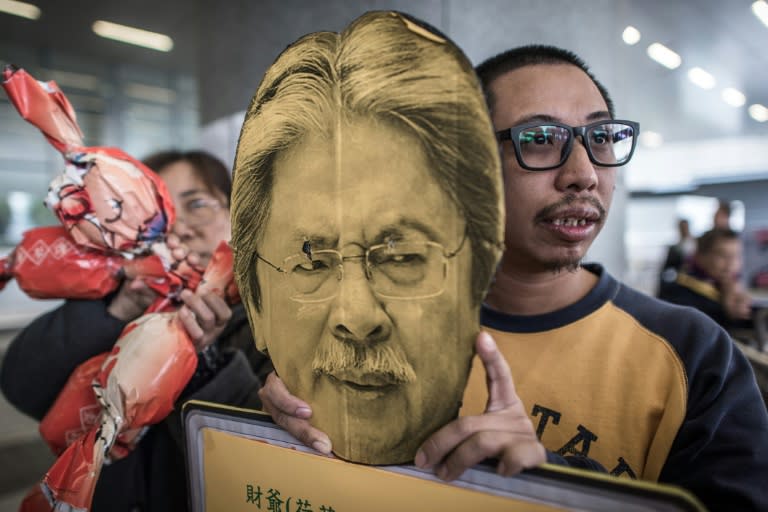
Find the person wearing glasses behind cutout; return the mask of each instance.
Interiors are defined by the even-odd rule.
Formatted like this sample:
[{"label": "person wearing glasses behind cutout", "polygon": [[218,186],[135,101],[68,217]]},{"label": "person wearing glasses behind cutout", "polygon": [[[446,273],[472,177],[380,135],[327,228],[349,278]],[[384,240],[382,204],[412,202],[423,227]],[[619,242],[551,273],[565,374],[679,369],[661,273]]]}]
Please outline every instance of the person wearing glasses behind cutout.
[{"label": "person wearing glasses behind cutout", "polygon": [[[497,472],[510,475],[527,466],[531,438],[517,416],[521,406],[551,462],[560,462],[551,455],[565,456],[565,463],[605,470],[613,475],[676,484],[690,490],[710,509],[768,510],[768,420],[749,364],[720,327],[697,311],[652,299],[619,283],[599,265],[581,262],[606,220],[619,168],[631,159],[637,136],[636,123],[614,120],[614,107],[607,90],[596,80],[582,60],[570,51],[548,46],[533,45],[513,49],[487,60],[477,68],[499,141],[505,187],[506,221],[504,254],[481,311],[481,323],[498,344],[499,352],[486,340],[480,354],[487,371],[476,361],[468,383],[461,416],[424,441],[414,462],[420,467],[433,468],[439,477],[450,480],[486,457],[498,458]],[[330,439],[307,421],[321,412],[290,393],[277,375],[271,374],[260,394],[265,407],[281,425],[306,444],[328,453]],[[613,151],[602,151],[606,132]]]},{"label": "person wearing glasses behind cutout", "polygon": [[[315,425],[331,435],[337,456],[374,465],[412,461],[419,445],[432,433],[457,415],[479,328],[479,306],[501,252],[503,227],[502,190],[498,153],[482,93],[469,61],[453,43],[407,16],[392,12],[373,12],[360,17],[341,33],[321,32],[305,36],[284,51],[266,73],[248,109],[237,148],[232,197],[233,244],[238,285],[260,348],[267,351],[276,369],[290,389],[314,405]],[[538,462],[539,452],[531,452],[531,464]]]},{"label": "person wearing glasses behind cutout", "polygon": [[[75,367],[93,356],[110,350],[127,323],[141,315],[157,296],[139,279],[124,281],[117,292],[101,300],[68,300],[60,307],[36,319],[11,342],[4,357],[0,379],[4,396],[20,411],[38,420],[43,418]],[[215,294],[197,296],[185,290],[180,297],[184,303],[179,314],[199,352],[206,351],[206,357],[200,356],[197,370],[178,401],[196,399],[254,408],[260,407],[257,391],[271,364],[256,350],[242,305],[231,307]],[[177,258],[187,257],[190,263],[205,267],[218,243],[230,237],[229,198],[231,183],[228,170],[218,159],[202,151],[163,151],[146,157],[142,163],[157,172],[166,185],[177,212],[177,221],[172,230],[177,239],[168,241]],[[130,455],[104,467],[96,486],[92,511],[150,511],[187,510],[187,492],[180,418],[177,410],[161,423],[151,427]]]}]

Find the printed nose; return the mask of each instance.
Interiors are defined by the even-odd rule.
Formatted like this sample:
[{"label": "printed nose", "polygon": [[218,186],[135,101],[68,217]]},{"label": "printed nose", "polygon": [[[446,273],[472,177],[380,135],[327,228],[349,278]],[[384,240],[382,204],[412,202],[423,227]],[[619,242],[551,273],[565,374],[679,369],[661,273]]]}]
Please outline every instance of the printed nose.
[{"label": "printed nose", "polygon": [[378,297],[374,294],[361,264],[355,261],[349,261],[344,263],[344,273],[338,294],[333,300],[328,322],[330,329],[336,338],[363,343],[375,343],[388,339],[391,333],[392,325],[389,317]]}]

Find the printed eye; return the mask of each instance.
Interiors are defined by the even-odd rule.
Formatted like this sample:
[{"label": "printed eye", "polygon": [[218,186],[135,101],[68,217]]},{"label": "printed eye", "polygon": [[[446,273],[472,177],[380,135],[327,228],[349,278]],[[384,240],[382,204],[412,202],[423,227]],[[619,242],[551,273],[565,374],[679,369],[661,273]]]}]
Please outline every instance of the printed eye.
[{"label": "printed eye", "polygon": [[391,253],[379,255],[373,263],[378,266],[406,266],[421,265],[425,263],[427,259],[425,254],[413,253]]},{"label": "printed eye", "polygon": [[291,270],[295,273],[318,273],[329,270],[331,267],[330,262],[320,259],[314,259],[312,260],[306,259],[300,263],[295,265]]}]

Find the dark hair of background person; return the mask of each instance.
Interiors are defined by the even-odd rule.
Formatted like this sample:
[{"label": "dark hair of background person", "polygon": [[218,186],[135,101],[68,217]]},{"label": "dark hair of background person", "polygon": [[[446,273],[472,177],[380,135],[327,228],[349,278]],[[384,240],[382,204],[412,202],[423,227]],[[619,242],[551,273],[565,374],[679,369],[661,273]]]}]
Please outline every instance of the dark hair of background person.
[{"label": "dark hair of background person", "polygon": [[606,88],[593,75],[584,61],[573,52],[552,46],[544,45],[526,45],[506,51],[489,58],[476,67],[476,71],[483,87],[489,108],[493,110],[495,100],[488,86],[499,76],[526,66],[548,64],[568,64],[576,66],[586,73],[598,89],[608,108],[611,118],[615,118],[614,104]]},{"label": "dark hair of background person", "polygon": [[718,202],[718,206],[717,210],[726,214],[730,216],[732,212],[731,206],[729,202],[725,200],[719,200]]},{"label": "dark hair of background person", "polygon": [[144,164],[159,175],[163,168],[178,162],[187,162],[192,168],[194,173],[205,185],[209,192],[216,195],[220,193],[224,196],[225,206],[229,207],[232,185],[228,169],[219,159],[204,151],[195,150],[191,151],[167,150],[150,154],[141,160]]},{"label": "dark hair of background person", "polygon": [[722,240],[738,240],[740,237],[739,233],[730,229],[725,229],[718,228],[707,231],[697,239],[697,252],[700,254],[706,254],[712,251],[717,243]]}]

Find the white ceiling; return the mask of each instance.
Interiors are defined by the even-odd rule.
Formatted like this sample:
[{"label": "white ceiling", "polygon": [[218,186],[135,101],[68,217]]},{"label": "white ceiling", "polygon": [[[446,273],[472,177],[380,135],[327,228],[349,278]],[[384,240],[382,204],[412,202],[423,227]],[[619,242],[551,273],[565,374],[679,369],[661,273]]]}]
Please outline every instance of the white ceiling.
[{"label": "white ceiling", "polygon": [[[632,89],[631,104],[634,116],[644,118],[643,128],[662,132],[666,141],[710,139],[744,134],[768,136],[768,123],[759,123],[747,116],[747,107],[754,102],[768,107],[768,29],[751,12],[752,0],[645,0],[628,2],[626,18],[643,33],[643,39],[636,46],[626,47],[625,51],[631,82],[626,85]],[[651,41],[659,41],[682,56],[682,64],[677,70],[668,70],[647,57],[644,50]],[[686,71],[695,66],[703,68],[716,77],[717,85],[711,90],[700,89],[688,80]],[[747,102],[744,107],[734,108],[724,103],[720,96],[723,87],[734,87],[746,94]]]}]

